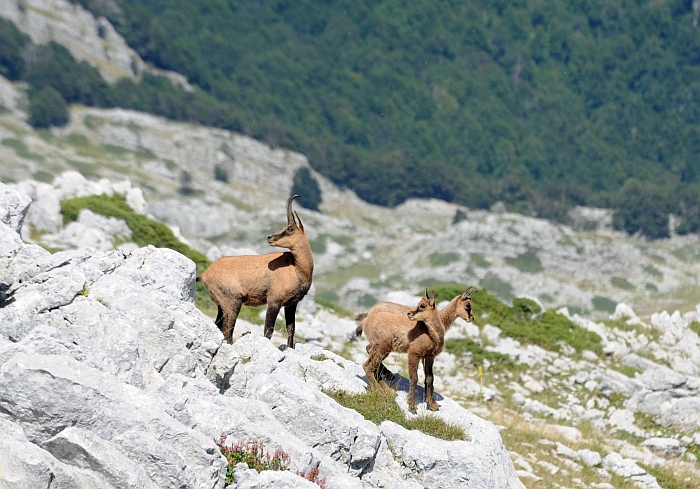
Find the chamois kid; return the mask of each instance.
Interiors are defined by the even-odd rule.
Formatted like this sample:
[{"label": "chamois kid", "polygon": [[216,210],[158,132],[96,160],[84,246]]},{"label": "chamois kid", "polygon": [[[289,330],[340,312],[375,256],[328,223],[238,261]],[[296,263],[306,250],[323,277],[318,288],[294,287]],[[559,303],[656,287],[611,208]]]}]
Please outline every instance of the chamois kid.
[{"label": "chamois kid", "polygon": [[268,236],[268,243],[274,247],[289,248],[287,252],[278,252],[260,255],[224,256],[213,262],[197,279],[202,282],[218,307],[216,323],[228,343],[232,343],[234,327],[242,305],[255,307],[267,304],[264,332],[265,337],[271,338],[279,311],[284,306],[287,335],[287,347],[294,348],[295,314],[298,302],[305,296],[311,286],[314,263],[311,248],[301,220],[296,212],[292,210],[293,200],[300,196],[294,195],[287,200],[287,225],[279,232]]},{"label": "chamois kid", "polygon": [[410,386],[408,396],[408,407],[411,412],[416,413],[415,391],[417,380],[418,362],[423,361],[425,380],[425,391],[428,407],[432,410],[438,410],[439,406],[434,399],[433,374],[434,359],[443,349],[445,331],[458,316],[468,322],[472,321],[471,300],[472,287],[463,294],[454,298],[442,311],[438,311],[435,305],[435,296],[434,292],[429,296],[426,288],[425,298],[420,301],[415,309],[392,303],[382,303],[375,305],[368,313],[357,316],[361,321],[356,331],[359,336],[364,332],[369,342],[367,349],[369,356],[363,367],[372,388],[378,388],[377,375],[382,362],[391,352],[408,353],[408,365]]},{"label": "chamois kid", "polygon": [[[474,287],[470,287],[463,294],[455,296],[443,309],[439,311],[441,320],[447,331],[458,317],[468,322],[472,322],[474,318],[472,310],[472,302],[471,295],[474,291]],[[358,314],[355,318],[358,323],[356,333],[359,338],[365,327],[370,327],[373,322],[384,319],[379,313],[384,312],[392,312],[404,314],[401,319],[405,327],[409,326],[407,318],[405,314],[411,310],[411,306],[389,302],[380,302],[371,307],[368,312]],[[395,375],[382,364],[381,362],[373,376],[378,379],[382,377],[392,379]],[[371,339],[367,347],[368,354],[372,345]]]}]

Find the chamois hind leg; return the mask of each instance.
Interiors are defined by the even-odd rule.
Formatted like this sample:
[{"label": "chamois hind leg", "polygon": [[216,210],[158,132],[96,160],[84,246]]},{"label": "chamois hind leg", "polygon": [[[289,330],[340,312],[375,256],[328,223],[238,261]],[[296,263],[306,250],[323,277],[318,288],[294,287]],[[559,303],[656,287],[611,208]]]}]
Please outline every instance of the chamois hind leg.
[{"label": "chamois hind leg", "polygon": [[[395,374],[388,369],[383,363],[380,363],[377,369],[374,373],[376,379],[384,378],[388,380],[388,382],[393,382],[395,379]],[[367,353],[370,354],[370,351],[373,345],[369,343],[366,347]]]},{"label": "chamois hind leg", "polygon": [[287,348],[294,348],[295,322],[295,312],[297,307],[297,303],[284,306],[285,318],[287,334]]},{"label": "chamois hind leg", "polygon": [[267,339],[271,339],[274,329],[276,320],[278,316],[281,306],[276,304],[268,304],[266,315],[264,330],[264,335]]},{"label": "chamois hind leg", "polygon": [[425,391],[426,401],[430,410],[434,411],[438,411],[439,407],[438,403],[434,399],[434,390],[433,384],[434,378],[433,371],[434,357],[427,357],[423,359],[425,379]]},{"label": "chamois hind leg", "polygon": [[379,386],[377,375],[377,371],[383,360],[387,357],[390,352],[382,350],[375,345],[371,345],[371,348],[368,349],[369,356],[363,365],[368,381],[371,387],[376,390]]},{"label": "chamois hind leg", "polygon": [[242,306],[242,300],[237,298],[237,299],[219,306],[219,312],[217,315],[217,321],[216,323],[222,332],[226,341],[230,344],[233,342],[233,334],[238,315]]},{"label": "chamois hind leg", "polygon": [[418,377],[417,371],[420,360],[419,356],[414,353],[409,351],[408,356],[408,367],[410,384],[408,396],[408,408],[411,413],[416,414],[416,409],[415,394]]}]

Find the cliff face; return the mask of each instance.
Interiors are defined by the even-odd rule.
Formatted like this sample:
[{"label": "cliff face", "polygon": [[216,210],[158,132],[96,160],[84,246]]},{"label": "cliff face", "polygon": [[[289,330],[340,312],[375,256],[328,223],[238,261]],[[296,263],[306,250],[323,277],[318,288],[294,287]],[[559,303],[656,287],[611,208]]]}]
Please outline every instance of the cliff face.
[{"label": "cliff face", "polygon": [[128,46],[122,36],[117,33],[111,23],[104,17],[97,18],[77,4],[64,0],[0,0],[0,15],[14,22],[18,28],[28,35],[35,44],[45,44],[53,41],[66,47],[76,59],[85,61],[97,68],[105,80],[112,82],[124,77],[138,79],[145,70],[163,75],[189,90],[192,90],[185,77],[177,73],[153,68],[147,65],[135,51]]},{"label": "cliff face", "polygon": [[[385,421],[380,427],[332,400],[321,389],[362,392],[367,386],[360,366],[312,345],[300,344],[296,350],[279,351],[271,342],[253,333],[228,346],[213,322],[194,307],[195,264],[174,251],[149,247],[131,251],[98,251],[88,248],[51,254],[37,245],[25,244],[18,234],[31,199],[0,183],[0,272],[0,475],[1,487],[224,487],[225,462],[213,440],[224,434],[232,441],[264,440],[268,448],[288,451],[294,471],[317,467],[333,488],[388,487],[423,487],[522,488],[496,428],[445,398],[439,416],[466,429],[468,441],[445,442]],[[238,466],[237,473],[241,487],[315,487],[292,472],[258,474]],[[404,392],[397,400],[406,409]]]}]

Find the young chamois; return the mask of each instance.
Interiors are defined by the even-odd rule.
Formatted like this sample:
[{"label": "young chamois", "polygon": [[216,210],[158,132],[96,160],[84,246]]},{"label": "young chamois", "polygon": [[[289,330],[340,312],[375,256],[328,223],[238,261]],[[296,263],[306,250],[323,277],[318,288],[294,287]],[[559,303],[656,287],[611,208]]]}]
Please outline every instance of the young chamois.
[{"label": "young chamois", "polygon": [[381,362],[392,352],[408,353],[408,362],[410,386],[408,397],[409,411],[416,412],[415,387],[417,383],[417,373],[418,363],[423,360],[425,379],[425,391],[430,410],[438,410],[439,407],[433,398],[433,359],[443,350],[445,333],[458,316],[468,322],[473,321],[471,294],[474,288],[469,288],[462,294],[457,296],[441,311],[436,310],[434,293],[429,297],[426,289],[426,297],[420,301],[415,309],[398,304],[387,302],[378,303],[366,313],[358,315],[356,319],[361,321],[356,330],[358,337],[364,332],[369,342],[367,349],[369,356],[363,366],[369,382],[374,389],[378,386],[377,380],[380,368],[391,374]]},{"label": "young chamois", "polygon": [[[474,318],[472,311],[472,302],[471,298],[474,288],[470,287],[462,294],[454,297],[440,312],[441,319],[444,325],[446,330],[449,329],[458,316],[467,322],[472,322]],[[391,302],[379,302],[373,306],[368,312],[358,314],[354,319],[359,322],[356,331],[358,338],[362,333],[364,325],[371,323],[379,312],[393,312],[405,314],[411,310],[411,307]],[[378,379],[382,377],[393,379],[394,375],[381,362],[374,376]],[[371,342],[366,347],[369,354]]]},{"label": "young chamois", "polygon": [[197,279],[202,282],[218,307],[216,323],[228,343],[232,343],[234,327],[242,305],[255,306],[267,305],[264,332],[265,337],[271,338],[280,308],[284,307],[288,347],[294,348],[295,320],[295,313],[298,302],[306,295],[311,286],[314,265],[312,252],[300,218],[292,208],[293,200],[299,196],[295,195],[287,200],[287,224],[279,233],[268,235],[268,242],[271,246],[289,248],[289,252],[278,252],[261,255],[225,256],[213,262]]}]

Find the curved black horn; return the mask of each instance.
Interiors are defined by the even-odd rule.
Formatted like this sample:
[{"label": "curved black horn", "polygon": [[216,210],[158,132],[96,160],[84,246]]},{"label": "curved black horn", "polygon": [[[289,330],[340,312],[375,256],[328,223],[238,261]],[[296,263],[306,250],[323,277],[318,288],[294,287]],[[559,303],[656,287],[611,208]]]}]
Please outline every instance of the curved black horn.
[{"label": "curved black horn", "polygon": [[292,204],[294,200],[294,199],[299,197],[299,195],[294,195],[290,197],[289,198],[287,202],[287,214],[288,224],[296,224],[294,220],[293,214],[292,211]]}]

